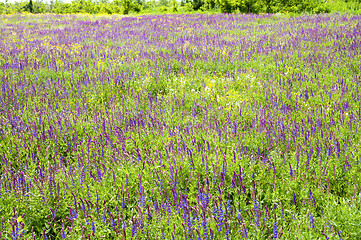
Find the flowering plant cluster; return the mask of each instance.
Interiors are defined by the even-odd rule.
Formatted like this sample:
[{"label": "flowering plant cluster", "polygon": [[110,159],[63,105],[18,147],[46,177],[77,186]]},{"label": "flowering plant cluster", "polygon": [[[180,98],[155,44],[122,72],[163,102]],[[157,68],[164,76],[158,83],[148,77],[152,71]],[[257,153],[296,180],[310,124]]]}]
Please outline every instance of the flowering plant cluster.
[{"label": "flowering plant cluster", "polygon": [[178,15],[123,17],[96,17],[76,15],[23,15],[1,16],[0,31],[0,239],[272,239],[358,239],[361,235],[361,167],[360,163],[361,111],[360,99],[361,57],[361,16],[332,14],[300,16],[293,18],[265,14],[259,15]]}]

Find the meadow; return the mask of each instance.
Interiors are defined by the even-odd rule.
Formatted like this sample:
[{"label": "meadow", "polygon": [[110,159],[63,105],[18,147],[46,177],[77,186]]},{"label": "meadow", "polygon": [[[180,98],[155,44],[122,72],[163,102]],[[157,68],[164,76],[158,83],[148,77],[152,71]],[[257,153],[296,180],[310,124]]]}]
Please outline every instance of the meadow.
[{"label": "meadow", "polygon": [[361,239],[361,106],[360,101],[361,63],[361,15],[332,14],[288,16],[268,14],[192,15],[102,16],[80,15],[0,15],[0,239],[269,239]]}]

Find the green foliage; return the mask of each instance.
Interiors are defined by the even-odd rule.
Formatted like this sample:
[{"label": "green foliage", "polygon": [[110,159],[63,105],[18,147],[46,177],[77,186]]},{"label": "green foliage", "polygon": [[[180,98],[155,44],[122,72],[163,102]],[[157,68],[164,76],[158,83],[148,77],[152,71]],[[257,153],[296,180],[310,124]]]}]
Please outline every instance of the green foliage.
[{"label": "green foliage", "polygon": [[191,2],[187,2],[186,4],[185,2],[184,8],[186,12],[192,12],[193,10],[193,6]]},{"label": "green foliage", "polygon": [[[58,239],[63,229],[68,239],[150,239],[172,239],[172,235],[183,237],[182,217],[173,200],[170,215],[164,206],[161,213],[155,211],[154,203],[166,201],[174,186],[170,176],[172,164],[176,167],[177,196],[187,196],[188,203],[195,212],[203,210],[197,196],[202,188],[211,194],[209,211],[204,211],[210,229],[216,230],[214,239],[227,239],[226,233],[218,230],[212,210],[222,200],[233,217],[224,223],[230,226],[230,239],[244,238],[241,227],[247,227],[249,239],[271,239],[275,221],[284,239],[319,239],[325,234],[334,240],[341,230],[343,239],[359,239],[361,234],[360,194],[359,133],[353,131],[358,121],[348,116],[358,116],[360,107],[356,99],[359,71],[359,58],[352,41],[361,37],[351,33],[359,28],[358,19],[349,15],[329,14],[304,16],[290,19],[277,15],[229,15],[147,16],[124,18],[76,15],[68,16],[43,15],[33,16],[17,15],[0,17],[23,30],[30,50],[36,49],[37,55],[20,48],[24,42],[11,32],[6,32],[9,53],[15,53],[0,61],[6,70],[1,98],[0,112],[5,124],[0,125],[0,150],[2,154],[0,182],[5,185],[12,176],[15,180],[24,171],[26,180],[35,179],[26,194],[22,194],[20,187],[4,191],[0,203],[0,216],[5,219],[1,238],[10,239],[14,220],[26,226],[26,231],[21,229],[22,239],[41,238],[43,233],[50,239]],[[193,2],[187,2],[181,7],[174,1],[168,6],[159,6],[154,1],[141,7],[141,2],[76,1],[68,4],[55,2],[53,8],[59,12],[80,13],[131,13],[138,6],[148,12],[193,12]],[[225,3],[217,0],[200,9],[227,12],[323,12],[326,5],[316,4],[310,1],[287,6],[275,1],[229,1]],[[144,219],[146,230],[133,234],[132,227],[139,218],[140,197],[139,177],[141,177],[150,216]],[[315,144],[330,141],[328,146],[337,147],[336,140],[346,143],[342,157],[323,152],[317,157]],[[25,69],[14,69],[7,61],[23,59],[25,54],[34,64]],[[262,227],[255,227],[256,204],[262,211]],[[112,230],[114,216],[118,228],[128,225],[123,234]],[[55,41],[65,35],[72,40],[71,45]],[[302,126],[302,135],[293,134],[292,126]],[[39,31],[47,31],[50,21],[55,30],[40,36]],[[192,217],[192,223],[201,231],[200,221]],[[33,35],[29,29],[30,21],[37,24]],[[319,38],[321,30],[334,37]],[[275,145],[266,142],[276,139],[265,135],[279,136]],[[305,90],[313,92],[309,99],[304,98]],[[41,166],[45,169],[44,177],[38,177]],[[310,227],[310,215],[315,219],[315,227]],[[73,68],[67,67],[62,60],[64,56]],[[314,154],[308,161],[306,153],[315,150]],[[351,105],[347,111],[340,111],[346,103]],[[73,208],[77,209],[77,217],[70,216]],[[305,149],[299,160],[297,155],[300,148]],[[53,186],[51,174],[60,186]],[[193,160],[189,155],[187,149],[193,149]],[[49,48],[60,55],[49,55]],[[326,59],[336,59],[332,66]],[[83,201],[90,204],[84,211]],[[325,138],[320,136],[321,129],[325,131]],[[37,70],[32,67],[42,63]],[[327,112],[318,116],[319,110]],[[97,230],[92,232],[92,222]],[[303,138],[311,134],[309,141]]]},{"label": "green foliage", "polygon": [[169,12],[169,8],[166,6],[161,6],[156,9],[161,13],[168,13]]},{"label": "green foliage", "polygon": [[159,6],[168,6],[169,4],[169,0],[159,0],[158,3]]},{"label": "green foliage", "polygon": [[176,0],[172,0],[171,3],[171,11],[173,12],[177,12],[178,10],[178,5]]},{"label": "green foliage", "polygon": [[194,11],[230,13],[278,13],[291,14],[314,13],[344,12],[361,13],[361,4],[360,0],[331,0],[327,1],[321,0],[232,0],[189,0],[181,1],[179,6],[176,0],[157,0],[159,1],[131,0],[97,1],[93,0],[75,0],[70,3],[66,3],[56,0],[55,2],[45,3],[41,1],[34,1],[30,0],[29,2],[1,3],[0,8],[0,13],[5,14],[19,12],[42,13],[70,14],[77,13],[100,14],[122,14],[126,15],[132,13],[190,13]]},{"label": "green foliage", "polygon": [[5,14],[6,12],[6,8],[4,3],[2,1],[0,4],[0,14]]},{"label": "green foliage", "polygon": [[26,10],[30,12],[31,13],[33,13],[33,4],[32,0],[29,0],[29,2],[26,8]]}]

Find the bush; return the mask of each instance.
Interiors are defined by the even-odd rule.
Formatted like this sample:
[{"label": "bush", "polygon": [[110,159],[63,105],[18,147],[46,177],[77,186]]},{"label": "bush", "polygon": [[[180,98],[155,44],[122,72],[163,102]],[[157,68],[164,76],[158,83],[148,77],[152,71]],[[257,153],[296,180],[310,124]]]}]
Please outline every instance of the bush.
[{"label": "bush", "polygon": [[142,10],[142,6],[141,5],[137,3],[133,3],[132,7],[132,11],[136,12],[137,13],[141,12]]},{"label": "bush", "polygon": [[318,14],[321,13],[329,13],[330,11],[330,10],[325,4],[321,4],[319,5],[315,8],[314,8],[313,12]]},{"label": "bush", "polygon": [[159,8],[158,6],[158,11],[161,13],[167,13],[169,10],[170,9],[166,6],[160,6]]},{"label": "bush", "polygon": [[185,3],[184,7],[185,5],[185,11],[188,12],[193,12],[193,7],[192,3],[188,2],[186,3]]},{"label": "bush", "polygon": [[171,3],[171,11],[173,12],[177,12],[178,10],[178,5],[176,0],[172,0]]}]

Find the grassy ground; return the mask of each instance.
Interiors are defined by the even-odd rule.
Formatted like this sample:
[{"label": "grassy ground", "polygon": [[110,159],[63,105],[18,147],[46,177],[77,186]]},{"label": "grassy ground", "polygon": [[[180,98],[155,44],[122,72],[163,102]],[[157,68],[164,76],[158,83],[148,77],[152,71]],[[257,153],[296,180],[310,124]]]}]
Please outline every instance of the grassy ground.
[{"label": "grassy ground", "polygon": [[360,16],[343,14],[302,15],[291,18],[278,15],[175,15],[123,17],[117,16],[94,17],[83,15],[21,15],[1,16],[0,27],[0,163],[0,236],[6,239],[38,238],[141,239],[355,239],[361,238],[360,215],[360,129],[361,108],[359,99],[361,35]]}]

